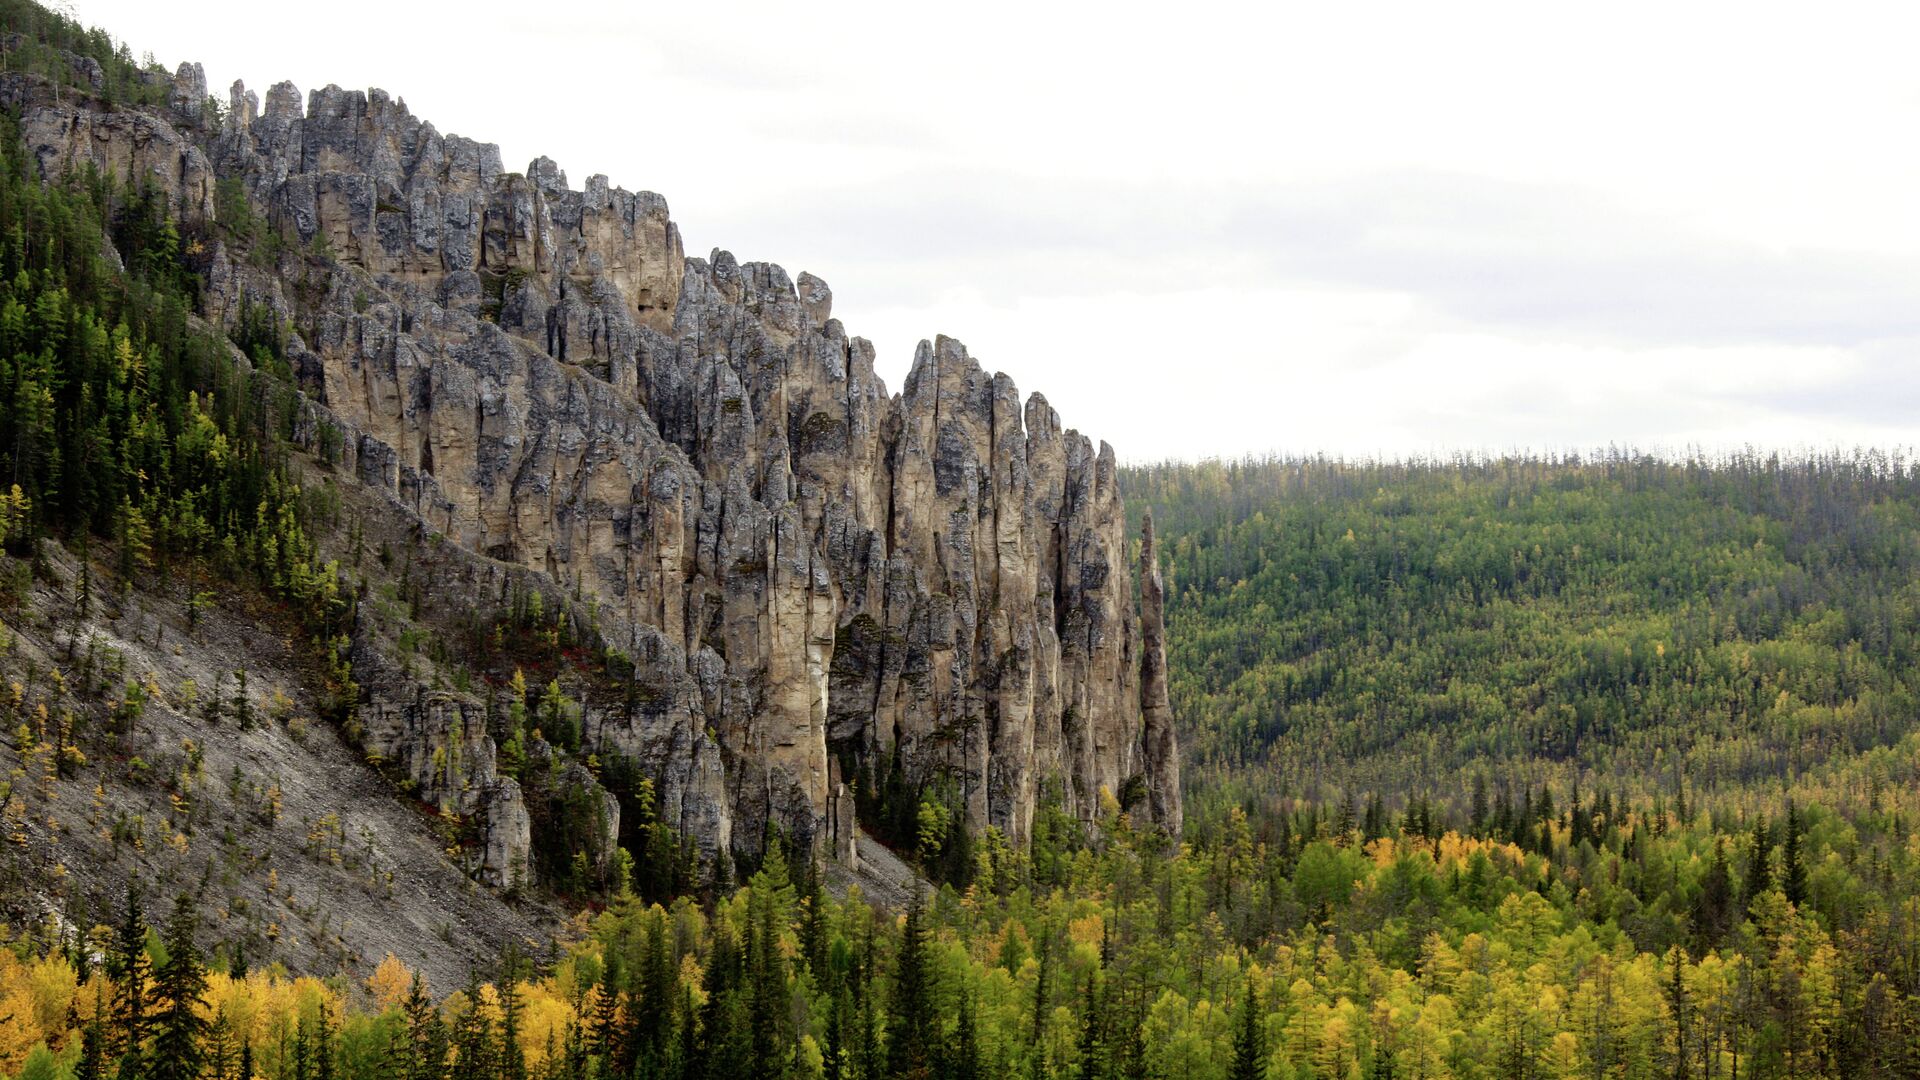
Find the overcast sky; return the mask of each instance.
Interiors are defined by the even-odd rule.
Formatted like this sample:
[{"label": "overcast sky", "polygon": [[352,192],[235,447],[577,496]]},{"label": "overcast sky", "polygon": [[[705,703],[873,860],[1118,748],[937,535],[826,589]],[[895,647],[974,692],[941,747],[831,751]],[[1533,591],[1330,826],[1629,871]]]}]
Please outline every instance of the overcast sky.
[{"label": "overcast sky", "polygon": [[150,0],[73,0],[75,13],[168,64],[197,58],[222,100],[231,81],[386,88],[439,128],[500,144],[509,169],[550,155],[578,188],[591,173],[666,196],[692,255],[718,247],[825,278],[849,333],[870,337],[896,390],[918,339],[945,332],[1131,460],[1284,451],[1398,455],[1459,449],[1912,446],[1920,426],[1920,24],[1894,5],[1802,5],[1775,15],[1754,4],[1178,4],[490,3],[193,4],[193,18]]}]

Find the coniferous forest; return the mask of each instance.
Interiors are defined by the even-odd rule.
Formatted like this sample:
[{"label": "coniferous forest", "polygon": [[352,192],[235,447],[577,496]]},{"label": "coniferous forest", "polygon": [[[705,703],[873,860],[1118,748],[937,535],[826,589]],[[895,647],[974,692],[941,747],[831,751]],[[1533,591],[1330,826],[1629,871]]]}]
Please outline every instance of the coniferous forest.
[{"label": "coniferous forest", "polygon": [[[457,985],[433,985],[391,955],[374,969],[292,970],[242,935],[205,882],[162,891],[132,879],[86,924],[58,914],[5,927],[0,956],[0,1074],[27,1079],[420,1080],[805,1077],[1299,1080],[1602,1077],[1714,1080],[1920,1076],[1920,583],[1920,468],[1887,455],[1675,459],[1615,453],[1403,463],[1272,460],[1134,467],[1121,478],[1131,514],[1154,513],[1167,577],[1171,698],[1187,751],[1187,828],[1179,844],[1136,822],[1112,791],[1092,828],[1047,802],[1024,851],[993,830],[976,836],[897,777],[855,779],[865,826],[920,865],[927,882],[900,910],[830,889],[814,861],[782,852],[697,880],[662,826],[593,876],[577,850],[539,853],[568,919],[556,939],[511,946]],[[94,174],[41,184],[10,117],[0,119],[0,617],[17,617],[44,549],[81,551],[105,592],[185,569],[287,605],[330,697],[325,724],[350,727],[356,690],[343,636],[358,601],[309,536],[329,508],[298,476],[327,440],[293,438],[301,415],[278,324],[250,315],[226,341],[193,317],[203,236],[181,228],[151,191]],[[8,688],[4,814],[11,827],[45,787],[82,782],[138,708],[138,689],[97,693],[50,678]],[[136,108],[159,93],[123,45],[22,0],[4,2],[9,70],[70,82],[74,54],[99,63],[108,95]],[[512,707],[564,728],[565,697],[515,674]],[[241,193],[226,190],[225,243],[273,244]]]}]

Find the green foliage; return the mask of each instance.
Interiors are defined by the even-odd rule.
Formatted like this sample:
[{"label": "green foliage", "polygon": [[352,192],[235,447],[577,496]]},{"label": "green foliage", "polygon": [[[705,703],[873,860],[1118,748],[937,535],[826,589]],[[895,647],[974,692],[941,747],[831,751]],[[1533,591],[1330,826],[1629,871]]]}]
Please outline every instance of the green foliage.
[{"label": "green foliage", "polygon": [[[118,544],[121,576],[128,581],[170,558],[206,559],[227,572],[250,572],[294,607],[322,639],[344,626],[352,604],[340,588],[336,566],[319,563],[307,527],[307,503],[289,471],[287,441],[297,400],[276,357],[284,345],[278,324],[244,312],[240,329],[266,370],[240,371],[230,363],[223,343],[190,327],[197,279],[186,269],[164,197],[149,185],[125,189],[95,175],[44,186],[35,179],[11,117],[0,119],[0,402],[0,475],[10,475],[21,496],[9,499],[8,533],[107,537]],[[111,236],[128,269],[113,268],[99,254],[102,234]]]},{"label": "green foliage", "polygon": [[[166,104],[171,90],[171,78],[155,62],[136,63],[126,45],[115,41],[103,28],[86,28],[70,15],[27,0],[0,0],[0,33],[19,33],[23,38],[5,50],[4,71],[33,73],[61,86],[98,94],[109,103],[156,106]],[[98,63],[105,85],[96,90],[86,72],[85,59]]]},{"label": "green foliage", "polygon": [[[1123,484],[1136,514],[1151,505],[1174,582],[1169,600],[1171,695],[1201,790],[1230,770],[1259,774],[1261,786],[1330,801],[1344,792],[1416,793],[1444,776],[1492,770],[1517,785],[1552,778],[1564,789],[1585,773],[1642,793],[1765,783],[1899,742],[1920,711],[1920,469],[1901,458],[1872,454],[1787,461],[1749,457],[1674,463],[1618,453],[1597,458],[1464,460],[1450,463],[1370,464],[1284,459],[1129,470]],[[1463,791],[1440,793],[1464,814]]]}]

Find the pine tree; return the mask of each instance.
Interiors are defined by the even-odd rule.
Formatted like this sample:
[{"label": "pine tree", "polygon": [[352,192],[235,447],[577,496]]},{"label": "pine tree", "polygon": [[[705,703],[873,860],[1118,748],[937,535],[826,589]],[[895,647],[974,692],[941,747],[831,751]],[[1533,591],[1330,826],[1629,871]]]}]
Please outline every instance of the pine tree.
[{"label": "pine tree", "polygon": [[1714,857],[1706,872],[1694,905],[1694,921],[1703,949],[1715,945],[1726,930],[1732,903],[1730,873],[1724,837],[1716,837]]},{"label": "pine tree", "polygon": [[[74,1080],[102,1080],[106,1077],[107,1033],[96,1018],[88,1022],[81,1030],[81,1054],[74,1068]],[[252,1080],[244,1075],[242,1080]]]},{"label": "pine tree", "polygon": [[1687,1042],[1688,1014],[1688,1001],[1683,976],[1688,957],[1685,951],[1676,946],[1667,954],[1671,975],[1668,993],[1668,1004],[1674,1027],[1673,1035],[1674,1045],[1672,1072],[1673,1080],[1689,1080]]},{"label": "pine tree", "polygon": [[982,1075],[976,1018],[973,997],[970,992],[961,996],[953,1043],[948,1054],[947,1080],[979,1080]]},{"label": "pine tree", "polygon": [[[668,919],[664,912],[650,912],[647,917],[642,962],[641,982],[642,1000],[636,1005],[629,996],[629,1006],[636,1014],[639,1051],[658,1059],[664,1058],[671,1031],[673,1012],[670,1004],[680,998],[680,977],[668,938]],[[626,1054],[630,1057],[634,1049],[630,1046]]]},{"label": "pine tree", "polygon": [[852,1005],[850,992],[843,985],[836,988],[832,998],[825,1032],[824,1063],[824,1073],[826,1080],[846,1080],[853,1073],[851,1057],[848,1050],[847,1033],[851,1020]]},{"label": "pine tree", "polygon": [[338,1049],[329,1005],[322,1000],[316,1016],[313,1044],[314,1080],[334,1080],[335,1073],[334,1068]]},{"label": "pine tree", "polygon": [[695,1057],[699,1072],[689,1071],[688,1075],[705,1077],[709,1080],[735,1080],[746,1073],[750,1051],[748,1026],[750,1021],[740,1003],[741,954],[732,928],[717,918],[713,927],[713,945],[706,975],[707,1000],[701,1010]]},{"label": "pine tree", "polygon": [[787,880],[784,859],[775,845],[761,874],[756,874],[748,898],[748,997],[752,1017],[749,1066],[755,1075],[778,1075],[784,1073],[796,1039],[791,1029],[785,959],[779,948],[779,932],[775,922],[785,922],[775,913]]},{"label": "pine tree", "polygon": [[155,1080],[197,1080],[204,1062],[203,1040],[208,1024],[198,1011],[208,981],[194,940],[198,924],[197,912],[189,895],[179,895],[164,935],[166,961],[155,974],[154,995],[156,1009],[152,1064],[147,1074]]},{"label": "pine tree", "polygon": [[1797,906],[1804,904],[1807,896],[1807,876],[1801,853],[1801,823],[1795,804],[1789,799],[1787,809],[1786,837],[1784,842],[1781,887],[1789,902]]},{"label": "pine tree", "polygon": [[1746,872],[1744,902],[1750,914],[1757,898],[1771,887],[1772,879],[1769,867],[1769,859],[1771,842],[1769,829],[1763,816],[1756,816]]},{"label": "pine tree", "polygon": [[1232,1066],[1229,1075],[1232,1080],[1266,1080],[1267,1074],[1262,1012],[1257,987],[1249,975],[1246,996],[1243,1003],[1241,1020],[1234,1037]]},{"label": "pine tree", "polygon": [[1089,972],[1083,1002],[1082,1030],[1078,1048],[1079,1052],[1078,1080],[1104,1080],[1107,1074],[1106,1063],[1106,1040],[1103,1028],[1102,1011],[1094,974]]},{"label": "pine tree", "polygon": [[151,965],[146,949],[147,929],[142,912],[140,892],[137,883],[129,883],[123,915],[107,964],[107,974],[114,984],[113,1045],[120,1057],[120,1075],[130,1077],[144,1075],[144,1054],[150,1023],[149,984]]},{"label": "pine tree", "polygon": [[1050,927],[1043,927],[1038,944],[1038,968],[1035,987],[1031,1038],[1035,1053],[1036,1069],[1044,1068],[1045,1035],[1051,1008],[1051,992],[1052,936]]},{"label": "pine tree", "polygon": [[505,1080],[527,1080],[526,1055],[520,1041],[520,1029],[522,1000],[519,988],[521,976],[521,958],[516,946],[510,943],[503,956],[498,991],[501,1015],[499,1048],[496,1059],[499,1063],[499,1075]]},{"label": "pine tree", "polygon": [[423,978],[415,972],[402,1006],[406,1021],[406,1039],[407,1057],[402,1068],[394,1074],[409,1080],[445,1080],[448,1048],[447,1034],[441,1015],[428,995]]},{"label": "pine tree", "polygon": [[213,1018],[206,1037],[206,1051],[204,1061],[204,1069],[209,1076],[224,1080],[230,1075],[233,1055],[232,1040],[232,1024],[227,1013],[223,1011]]},{"label": "pine tree", "polygon": [[601,979],[596,988],[592,1016],[590,1046],[591,1052],[599,1058],[605,1067],[611,1068],[626,1041],[620,1020],[619,1000],[621,995],[619,953],[608,949]]},{"label": "pine tree", "polygon": [[1469,834],[1477,838],[1485,836],[1488,823],[1489,809],[1488,789],[1484,773],[1475,772],[1470,805]]},{"label": "pine tree", "polygon": [[[298,1016],[295,1026],[291,1052],[292,1064],[292,1080],[313,1080],[313,1039],[309,1016],[303,1012]],[[281,1070],[284,1070],[284,1056]]]},{"label": "pine tree", "polygon": [[901,941],[896,960],[892,998],[889,1009],[887,1040],[888,1076],[911,1080],[924,1080],[932,1075],[933,1051],[932,1037],[937,1028],[937,1017],[933,1006],[926,954],[924,899],[917,889],[904,916]]},{"label": "pine tree", "polygon": [[801,956],[817,985],[824,985],[830,974],[827,965],[827,942],[826,899],[821,886],[821,875],[816,872],[808,874],[808,887],[805,894],[805,913],[801,926]]},{"label": "pine tree", "polygon": [[491,1020],[484,1009],[481,986],[477,973],[470,971],[469,980],[466,990],[467,1006],[453,1024],[452,1041],[454,1053],[453,1074],[460,1077],[491,1077],[495,1075],[494,1037]]}]

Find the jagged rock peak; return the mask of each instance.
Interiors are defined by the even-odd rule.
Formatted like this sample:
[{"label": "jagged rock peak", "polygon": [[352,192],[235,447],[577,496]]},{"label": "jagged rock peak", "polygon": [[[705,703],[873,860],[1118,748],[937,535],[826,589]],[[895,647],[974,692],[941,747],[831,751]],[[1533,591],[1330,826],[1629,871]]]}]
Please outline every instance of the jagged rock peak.
[{"label": "jagged rock peak", "polygon": [[[504,172],[497,146],[438,132],[384,92],[322,88],[302,99],[290,82],[271,87],[263,108],[236,82],[224,125],[201,125],[205,75],[183,66],[167,116],[90,111],[86,103],[35,101],[22,110],[22,134],[45,173],[83,166],[154,178],[189,222],[215,214],[214,183],[235,177],[293,249],[265,270],[221,244],[209,253],[204,315],[231,322],[248,306],[269,306],[297,328],[294,367],[343,432],[349,473],[392,493],[429,529],[475,555],[535,571],[596,606],[603,636],[633,662],[633,703],[593,724],[594,752],[629,756],[655,778],[663,818],[695,838],[706,855],[762,849],[772,826],[818,848],[852,851],[835,773],[865,785],[897,764],[926,797],[949,800],[975,828],[995,827],[1023,843],[1045,792],[1090,821],[1102,797],[1145,788],[1150,819],[1179,830],[1178,762],[1166,700],[1162,597],[1149,534],[1142,560],[1144,609],[1136,614],[1114,450],[1067,428],[1041,394],[1021,399],[1012,379],[986,370],[952,337],[922,342],[898,396],[875,375],[872,345],[842,328],[825,281],[719,251],[689,259],[663,197],[616,188],[596,174],[577,192],[554,161],[536,157],[524,175]],[[477,734],[448,707],[365,686],[396,761]],[[481,775],[471,812],[519,827],[512,781]]]}]

